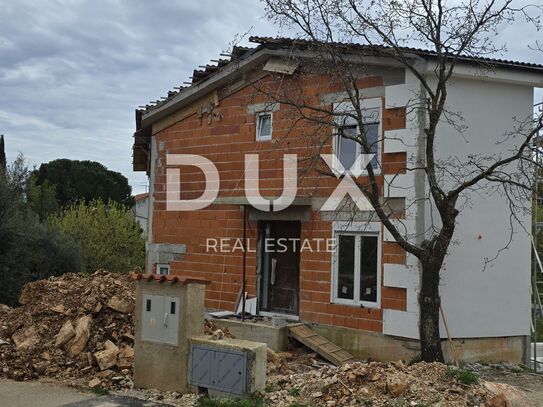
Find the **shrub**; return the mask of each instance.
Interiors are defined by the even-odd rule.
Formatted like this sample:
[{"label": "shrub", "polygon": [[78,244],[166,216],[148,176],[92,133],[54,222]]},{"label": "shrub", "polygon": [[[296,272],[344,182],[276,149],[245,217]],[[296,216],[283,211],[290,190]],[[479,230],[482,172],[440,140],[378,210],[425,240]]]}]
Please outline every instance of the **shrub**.
[{"label": "shrub", "polygon": [[479,382],[479,378],[477,374],[469,370],[465,369],[459,369],[450,367],[447,369],[446,376],[449,378],[454,379],[462,383],[467,385],[478,384]]},{"label": "shrub", "polygon": [[39,223],[37,217],[26,207],[17,190],[9,186],[4,177],[0,177],[0,288],[0,302],[13,306],[17,305],[19,295],[23,285],[31,281],[80,270],[80,254],[78,246],[70,239],[60,231]]},{"label": "shrub", "polygon": [[141,229],[130,210],[123,205],[110,201],[107,205],[99,200],[86,204],[82,202],[72,206],[65,210],[60,215],[52,217],[50,222],[52,226],[74,239],[81,249],[82,257],[82,264],[81,271],[86,272],[92,272],[100,268],[113,272],[127,272],[135,267],[143,267],[145,259],[145,242],[143,238]]}]

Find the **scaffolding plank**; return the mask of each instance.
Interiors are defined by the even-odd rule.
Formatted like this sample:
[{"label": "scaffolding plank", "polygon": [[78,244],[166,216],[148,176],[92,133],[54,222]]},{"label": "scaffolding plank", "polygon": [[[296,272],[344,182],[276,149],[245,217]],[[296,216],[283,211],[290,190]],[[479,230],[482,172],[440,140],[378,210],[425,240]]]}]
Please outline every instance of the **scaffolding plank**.
[{"label": "scaffolding plank", "polygon": [[297,325],[289,327],[290,336],[292,337],[335,365],[339,366],[350,361],[354,360],[354,357],[349,353],[340,347],[331,342],[304,325]]}]

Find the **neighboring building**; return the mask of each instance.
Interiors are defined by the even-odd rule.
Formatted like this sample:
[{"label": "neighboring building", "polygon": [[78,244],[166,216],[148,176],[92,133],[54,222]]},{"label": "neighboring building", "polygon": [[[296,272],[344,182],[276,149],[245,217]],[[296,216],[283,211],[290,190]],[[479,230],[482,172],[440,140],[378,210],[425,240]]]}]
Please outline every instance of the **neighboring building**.
[{"label": "neighboring building", "polygon": [[[258,310],[262,315],[287,314],[308,323],[355,354],[394,359],[412,354],[418,334],[418,261],[404,252],[371,213],[323,212],[318,210],[337,185],[338,180],[313,172],[299,180],[297,198],[289,208],[279,212],[261,212],[248,205],[243,188],[245,153],[260,153],[260,187],[262,195],[271,198],[283,194],[282,154],[297,153],[300,159],[316,152],[316,143],[303,137],[304,126],[294,126],[292,107],[270,101],[246,80],[258,78],[273,89],[297,87],[308,103],[340,109],[346,97],[339,82],[316,72],[300,74],[311,55],[299,43],[286,39],[254,38],[257,48],[235,48],[231,59],[194,73],[192,86],[170,93],[167,99],[136,113],[134,171],[147,171],[150,178],[150,203],[148,268],[155,270],[167,260],[172,274],[202,278],[213,281],[206,289],[207,308],[233,311],[242,286],[243,256],[241,249],[228,254],[209,251],[209,238],[242,239],[244,232],[244,206],[249,214],[246,229],[250,249],[246,259],[247,291],[258,298]],[[519,228],[507,250],[499,251],[507,244],[510,234],[509,208],[504,197],[474,194],[460,215],[456,235],[445,264],[441,286],[442,302],[451,335],[458,340],[459,351],[465,359],[522,360],[525,356],[530,329],[530,236]],[[421,88],[412,74],[388,58],[371,56],[363,58],[365,67],[356,84],[366,98],[362,106],[371,116],[365,130],[379,140],[376,160],[382,174],[384,196],[410,236],[422,236],[432,223],[432,209],[425,197],[424,172],[405,170],[408,161],[423,150],[423,138],[417,110],[405,107]],[[458,66],[448,92],[449,108],[461,112],[473,138],[467,140],[446,123],[441,124],[438,152],[440,158],[463,157],[478,151],[486,155],[499,154],[504,145],[497,142],[503,133],[514,126],[513,117],[527,118],[533,110],[533,87],[543,86],[543,65],[484,59],[495,68],[482,78],[474,60],[466,57]],[[221,176],[218,200],[205,209],[190,212],[166,211],[166,154],[199,154],[214,162]],[[262,247],[263,237],[337,240],[336,252],[292,250],[270,256]],[[205,184],[202,172],[186,166],[181,173],[181,198],[192,199],[201,195]],[[324,152],[339,151],[340,159],[350,161],[356,154],[351,144],[329,140],[324,143]],[[432,53],[412,49],[412,57],[427,65],[431,73]],[[499,258],[484,268],[484,261],[499,254]],[[519,214],[521,220],[529,227],[530,216]],[[299,175],[304,171],[303,161],[299,162]],[[356,45],[346,52],[357,53]],[[448,337],[442,326],[442,338]]]},{"label": "neighboring building", "polygon": [[134,196],[134,205],[132,209],[135,219],[142,229],[144,236],[148,236],[148,230],[149,208],[149,193],[142,193]]}]

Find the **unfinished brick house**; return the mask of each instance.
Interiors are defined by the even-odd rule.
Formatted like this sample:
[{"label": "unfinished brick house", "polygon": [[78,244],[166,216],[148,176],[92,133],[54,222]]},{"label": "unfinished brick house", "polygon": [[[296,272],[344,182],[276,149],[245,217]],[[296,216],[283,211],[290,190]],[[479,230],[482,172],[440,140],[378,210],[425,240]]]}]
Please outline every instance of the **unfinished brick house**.
[{"label": "unfinished brick house", "polygon": [[[146,171],[150,179],[148,271],[211,280],[206,289],[206,305],[209,310],[235,311],[243,286],[250,297],[256,297],[256,312],[260,315],[284,315],[304,322],[358,356],[386,359],[408,358],[416,354],[418,333],[418,263],[414,257],[406,254],[369,210],[353,213],[345,208],[325,212],[320,209],[340,181],[313,170],[307,162],[318,153],[336,153],[347,169],[359,154],[355,144],[329,137],[324,143],[307,136],[310,124],[298,122],[292,107],[271,99],[262,89],[296,88],[306,103],[329,109],[340,109],[346,97],[338,80],[311,70],[311,57],[302,43],[288,39],[252,38],[256,48],[235,48],[230,59],[194,72],[191,85],[169,93],[166,99],[136,111],[136,129],[134,145],[134,171]],[[464,360],[525,360],[530,329],[530,236],[520,230],[496,262],[484,268],[485,259],[493,258],[507,242],[510,226],[508,204],[498,193],[493,196],[475,196],[463,211],[443,275],[441,294],[449,330],[457,345],[457,352]],[[365,133],[375,139],[375,157],[371,164],[378,168],[384,197],[409,236],[425,234],[432,222],[430,203],[413,205],[425,192],[424,173],[406,170],[408,161],[423,148],[419,111],[405,107],[420,87],[413,75],[388,58],[364,54],[355,46],[346,52],[358,53],[364,67],[356,83],[364,97],[362,108],[369,113]],[[543,66],[510,61],[484,60],[494,68],[483,78],[468,57],[458,66],[448,100],[454,110],[460,111],[475,137],[467,142],[454,134],[455,129],[444,122],[438,149],[443,158],[469,154],[477,149],[498,154],[501,148],[492,137],[512,128],[512,117],[528,117],[533,109],[533,87],[543,87]],[[213,161],[221,177],[218,197],[207,207],[194,211],[167,211],[166,187],[168,167],[167,154],[196,154]],[[289,207],[279,212],[267,212],[253,208],[244,192],[245,154],[259,154],[259,193],[270,200],[282,195],[284,154],[298,154],[297,196]],[[196,167],[183,166],[180,177],[180,199],[193,199],[203,194],[206,176]],[[262,247],[266,237],[313,242],[311,248],[289,246],[285,251],[271,253]],[[430,65],[432,53],[412,49],[412,57]],[[355,124],[341,123],[350,131],[360,131]],[[237,244],[246,236],[248,244],[245,251]],[[328,238],[335,242],[331,250],[324,250]],[[209,240],[216,239],[225,251],[221,252]],[[529,225],[529,216],[523,213],[518,217]],[[332,135],[332,129],[319,130]]]}]

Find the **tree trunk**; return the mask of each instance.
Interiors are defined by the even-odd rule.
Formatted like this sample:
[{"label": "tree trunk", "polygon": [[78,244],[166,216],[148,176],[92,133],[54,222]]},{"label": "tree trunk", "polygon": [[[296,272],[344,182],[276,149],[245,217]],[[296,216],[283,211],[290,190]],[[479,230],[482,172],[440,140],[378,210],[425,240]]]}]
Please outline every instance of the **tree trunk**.
[{"label": "tree trunk", "polygon": [[421,351],[421,359],[426,362],[444,362],[444,358],[441,345],[441,340],[439,331],[440,309],[439,283],[440,279],[439,275],[442,262],[436,261],[430,258],[427,262],[421,262],[422,269],[421,274],[419,299],[420,315],[419,328]]}]

